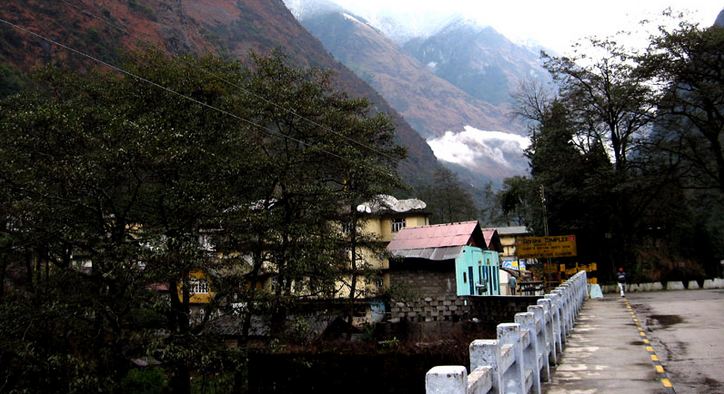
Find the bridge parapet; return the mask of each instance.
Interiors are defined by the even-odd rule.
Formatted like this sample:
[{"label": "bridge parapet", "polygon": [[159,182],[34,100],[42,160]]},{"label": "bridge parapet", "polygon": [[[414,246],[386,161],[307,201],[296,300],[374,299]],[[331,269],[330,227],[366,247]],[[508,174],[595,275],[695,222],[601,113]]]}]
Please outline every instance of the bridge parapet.
[{"label": "bridge parapet", "polygon": [[475,340],[469,345],[470,363],[470,374],[464,366],[437,366],[429,370],[426,375],[426,393],[446,394],[521,393],[541,393],[541,381],[550,380],[550,364],[555,365],[563,349],[566,338],[575,325],[575,319],[587,296],[587,280],[585,271],[580,271],[534,305],[528,306],[527,312],[516,313],[513,323],[502,323],[497,326],[497,340]]}]

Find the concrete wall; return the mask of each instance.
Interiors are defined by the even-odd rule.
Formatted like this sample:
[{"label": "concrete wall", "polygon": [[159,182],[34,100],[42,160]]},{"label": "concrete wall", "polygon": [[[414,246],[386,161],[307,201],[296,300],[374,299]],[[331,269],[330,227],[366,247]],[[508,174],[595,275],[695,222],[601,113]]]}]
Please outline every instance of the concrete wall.
[{"label": "concrete wall", "polygon": [[405,260],[406,267],[393,266],[389,273],[390,282],[400,290],[400,294],[392,294],[398,298],[392,300],[390,306],[390,316],[393,321],[406,320],[415,322],[446,321],[455,321],[467,318],[469,313],[464,300],[456,296],[454,269],[454,261],[432,261],[424,260],[416,261]]},{"label": "concrete wall", "polygon": [[393,263],[389,272],[390,282],[396,286],[409,292],[415,299],[419,299],[456,296],[454,261],[432,261],[421,259],[405,259],[405,262]]},{"label": "concrete wall", "polygon": [[454,295],[450,296],[427,297],[419,299],[400,301],[392,300],[390,307],[390,312],[391,322],[397,322],[403,320],[414,322],[424,322],[455,321],[464,320],[470,318],[470,307],[463,298],[459,298]]},{"label": "concrete wall", "polygon": [[466,297],[470,309],[471,317],[479,319],[482,323],[497,324],[501,322],[513,321],[516,313],[527,312],[528,305],[535,305],[538,299],[544,298],[541,296],[489,296],[485,297]]},{"label": "concrete wall", "polygon": [[393,299],[390,304],[390,318],[393,323],[402,320],[417,322],[454,321],[476,318],[483,323],[497,324],[503,321],[512,321],[516,313],[527,311],[528,305],[535,304],[541,296],[511,296],[457,297],[455,288],[454,267],[454,261],[435,261],[419,260],[412,261],[408,259],[403,263],[397,263],[393,264],[389,273],[391,283],[396,284],[407,297]]}]

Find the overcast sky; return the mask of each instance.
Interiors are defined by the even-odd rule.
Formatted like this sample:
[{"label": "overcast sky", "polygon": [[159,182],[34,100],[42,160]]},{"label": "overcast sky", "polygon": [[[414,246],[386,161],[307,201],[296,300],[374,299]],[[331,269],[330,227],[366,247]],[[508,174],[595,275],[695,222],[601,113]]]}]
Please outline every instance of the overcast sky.
[{"label": "overcast sky", "polygon": [[490,25],[510,39],[520,42],[533,41],[563,54],[577,39],[592,35],[603,36],[612,34],[619,30],[630,30],[636,28],[639,20],[657,18],[665,8],[670,7],[676,11],[688,11],[687,20],[710,26],[724,5],[723,0],[616,0],[598,1],[576,0],[365,0],[331,0],[347,9],[370,20],[378,20],[383,16],[391,16],[414,31],[422,32],[456,15],[462,15],[486,25]]}]

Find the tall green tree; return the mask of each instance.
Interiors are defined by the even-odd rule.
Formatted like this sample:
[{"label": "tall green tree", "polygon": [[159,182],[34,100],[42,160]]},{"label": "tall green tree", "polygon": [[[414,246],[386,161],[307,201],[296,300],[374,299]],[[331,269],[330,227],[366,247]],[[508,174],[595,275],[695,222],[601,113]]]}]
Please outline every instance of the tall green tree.
[{"label": "tall green tree", "polygon": [[[223,217],[222,210],[236,199],[248,200],[248,196],[229,194],[230,189],[245,190],[250,169],[246,156],[253,153],[238,120],[212,113],[203,106],[131,79],[101,72],[84,75],[52,70],[42,73],[37,91],[10,98],[2,103],[3,157],[2,182],[11,192],[2,203],[7,236],[16,239],[15,248],[3,251],[11,256],[23,255],[35,265],[25,265],[32,282],[17,288],[2,307],[15,308],[14,301],[26,299],[26,291],[32,289],[24,316],[13,324],[23,321],[30,335],[20,335],[7,325],[3,353],[30,368],[3,371],[8,378],[40,391],[53,387],[67,387],[67,391],[110,390],[128,373],[132,359],[153,356],[168,369],[175,391],[188,392],[189,370],[200,354],[221,355],[211,342],[197,336],[206,319],[195,327],[190,316],[188,274],[193,268],[213,269],[213,256],[198,247],[200,230]],[[135,72],[182,93],[235,112],[229,89],[207,77],[188,78],[197,67],[217,70],[230,76],[239,75],[239,66],[210,59],[182,63],[149,53],[136,64],[128,64]],[[165,283],[171,303],[161,302],[161,295],[147,289],[153,283]],[[85,262],[93,264],[86,275],[77,265]],[[153,335],[161,327],[168,331],[164,336]],[[60,334],[58,342],[46,339]]]},{"label": "tall green tree", "polygon": [[604,232],[614,254],[610,256],[611,265],[631,265],[635,257],[635,247],[645,203],[651,201],[642,190],[641,178],[637,177],[646,158],[642,143],[647,137],[655,112],[655,93],[647,79],[639,73],[634,55],[612,39],[592,39],[584,44],[589,54],[570,57],[546,58],[546,67],[558,83],[560,89],[557,100],[566,108],[568,118],[574,134],[573,141],[585,155],[593,155],[610,152],[612,171],[598,171],[596,176],[587,178],[587,186],[594,186],[591,181],[598,180],[599,197],[608,201],[609,214],[608,230]]},{"label": "tall green tree", "polygon": [[497,193],[493,186],[492,182],[487,182],[482,191],[482,200],[480,212],[480,220],[483,226],[495,226],[505,224],[504,216],[498,199]]},{"label": "tall green tree", "polygon": [[[661,229],[656,234],[670,250],[668,254],[684,261],[697,260],[709,275],[718,275],[720,270],[718,262],[724,255],[719,219],[724,208],[723,192],[724,156],[723,142],[724,116],[724,92],[721,73],[724,48],[724,28],[720,26],[701,27],[667,11],[665,15],[678,21],[673,27],[660,26],[655,34],[650,37],[650,44],[646,51],[637,58],[640,74],[650,80],[651,85],[656,87],[658,95],[656,126],[648,143],[660,167],[670,172],[671,181],[664,198],[656,203],[658,209],[650,214],[650,229]],[[695,233],[697,241],[690,239]],[[677,264],[688,267],[693,264]]]},{"label": "tall green tree", "polygon": [[470,191],[464,188],[458,178],[452,171],[445,169],[440,169],[435,172],[431,183],[424,185],[420,188],[419,194],[422,200],[425,201],[431,214],[431,223],[446,223],[473,220],[477,219],[478,213]]},{"label": "tall green tree", "polygon": [[641,75],[652,81],[659,90],[660,96],[657,105],[659,126],[666,131],[660,134],[659,148],[671,153],[681,160],[679,164],[687,178],[686,185],[693,188],[718,188],[720,192],[724,192],[724,78],[721,71],[724,67],[724,26],[703,27],[681,20],[673,30],[660,26],[658,34],[652,36],[648,50],[638,58]]},{"label": "tall green tree", "polygon": [[[346,244],[334,224],[346,203],[348,173],[358,169],[356,182],[375,186],[357,188],[359,194],[385,189],[379,171],[392,181],[399,149],[391,143],[392,129],[382,117],[367,118],[366,103],[334,93],[322,73],[289,68],[281,57],[255,58],[250,68],[213,58],[171,58],[153,52],[138,54],[124,67],[158,85],[103,71],[83,74],[52,69],[39,74],[34,89],[0,102],[0,129],[4,142],[0,148],[0,194],[2,274],[12,282],[0,299],[0,377],[5,389],[72,392],[117,391],[135,363],[158,362],[174,392],[190,392],[191,375],[233,370],[242,359],[227,351],[211,328],[220,317],[231,312],[254,313],[271,312],[282,328],[287,307],[297,299],[331,291],[345,262]],[[200,309],[191,306],[193,272],[203,270],[217,296]],[[254,293],[263,274],[273,274],[276,282],[270,294]],[[360,161],[370,148],[389,152],[390,158]]]},{"label": "tall green tree", "polygon": [[558,94],[548,96],[541,88],[529,87],[517,102],[523,106],[518,112],[533,121],[531,147],[528,152],[531,161],[532,183],[544,186],[550,227],[556,231],[572,231],[579,234],[579,250],[600,257],[609,266],[603,270],[613,272],[615,266],[626,265],[633,272],[644,271],[641,264],[646,261],[651,278],[658,278],[672,266],[688,266],[693,273],[697,264],[688,257],[701,254],[688,249],[686,240],[693,229],[709,229],[703,237],[708,245],[719,245],[718,237],[696,212],[700,210],[700,201],[720,201],[720,197],[700,189],[720,189],[718,168],[721,155],[720,92],[721,28],[702,29],[682,21],[676,29],[661,28],[646,52],[639,53],[623,48],[611,39],[594,39],[585,44],[588,54],[571,57],[547,58],[546,66],[559,84]]},{"label": "tall green tree", "polygon": [[539,187],[531,178],[520,176],[505,178],[502,189],[496,194],[504,216],[504,220],[507,225],[523,225],[527,227],[536,228],[540,234],[543,234],[541,200],[537,191]]},{"label": "tall green tree", "polygon": [[576,124],[577,133],[580,133],[580,142],[590,144],[601,143],[610,149],[613,155],[612,161],[618,175],[624,177],[629,170],[628,160],[637,148],[638,140],[652,120],[655,108],[654,93],[644,77],[637,73],[631,54],[615,41],[608,39],[591,39],[587,44],[596,55],[569,57],[545,57],[545,66],[557,82],[560,89],[559,100],[564,101],[570,113],[570,120]]},{"label": "tall green tree", "polygon": [[[277,276],[274,291],[274,326],[281,330],[285,319],[287,303],[298,298],[300,293],[294,286],[304,284],[303,294],[308,297],[330,296],[338,292],[339,279],[346,278],[344,292],[348,292],[351,301],[359,295],[357,277],[365,275],[366,269],[360,250],[371,250],[376,243],[360,232],[365,217],[356,208],[361,204],[402,185],[394,169],[405,152],[394,143],[394,129],[389,118],[382,114],[370,116],[371,108],[366,100],[349,98],[342,94],[332,92],[330,75],[320,70],[300,71],[286,66],[280,57],[258,60],[251,76],[251,100],[265,99],[251,105],[262,109],[256,116],[257,122],[294,139],[297,143],[270,146],[263,152],[266,176],[262,181],[264,194],[259,196],[268,208],[265,251],[255,262],[255,272],[264,262],[273,264]],[[302,245],[314,246],[315,253],[299,255]],[[340,225],[349,231],[343,234],[334,225]]]}]

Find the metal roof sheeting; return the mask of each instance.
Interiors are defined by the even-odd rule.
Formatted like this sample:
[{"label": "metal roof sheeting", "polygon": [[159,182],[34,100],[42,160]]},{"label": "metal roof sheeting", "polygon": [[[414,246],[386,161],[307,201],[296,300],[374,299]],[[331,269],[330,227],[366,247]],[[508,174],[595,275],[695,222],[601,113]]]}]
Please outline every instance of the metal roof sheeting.
[{"label": "metal roof sheeting", "polygon": [[516,235],[529,234],[529,232],[526,227],[527,226],[510,226],[506,227],[497,227],[495,228],[498,232],[499,235]]},{"label": "metal roof sheeting", "polygon": [[406,250],[447,247],[456,246],[464,246],[468,244],[475,229],[478,225],[477,221],[464,222],[445,224],[426,226],[409,228],[405,228],[399,231],[387,247],[387,251],[394,252],[400,250]]},{"label": "metal roof sheeting", "polygon": [[434,248],[412,249],[403,249],[392,251],[392,254],[397,257],[412,258],[418,258],[439,261],[455,259],[461,252],[465,245],[461,246],[445,247]]}]

